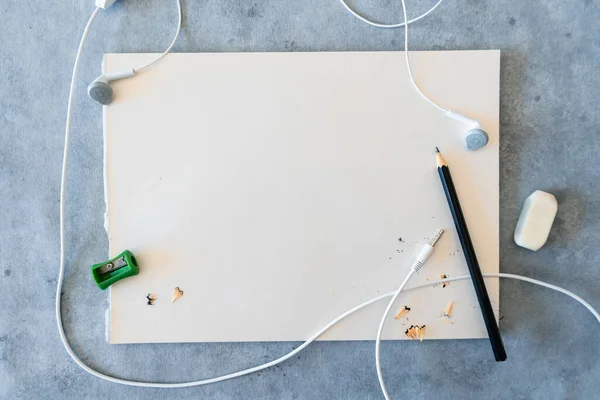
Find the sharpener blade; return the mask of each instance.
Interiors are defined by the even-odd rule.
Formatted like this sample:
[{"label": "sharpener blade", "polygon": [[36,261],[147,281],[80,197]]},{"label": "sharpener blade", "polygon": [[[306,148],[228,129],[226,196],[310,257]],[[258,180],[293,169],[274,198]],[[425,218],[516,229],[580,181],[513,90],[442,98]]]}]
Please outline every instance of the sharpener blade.
[{"label": "sharpener blade", "polygon": [[112,262],[107,263],[100,267],[98,270],[100,274],[105,274],[122,268],[127,266],[127,262],[126,262],[124,257],[123,257],[116,259]]}]

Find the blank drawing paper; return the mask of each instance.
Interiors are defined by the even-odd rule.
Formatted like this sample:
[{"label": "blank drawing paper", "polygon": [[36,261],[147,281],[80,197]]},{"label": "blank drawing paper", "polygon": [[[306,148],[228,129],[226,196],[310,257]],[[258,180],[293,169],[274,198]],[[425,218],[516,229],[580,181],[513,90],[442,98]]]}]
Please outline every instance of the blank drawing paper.
[{"label": "blank drawing paper", "polygon": [[[499,272],[499,51],[411,52],[414,76],[424,92],[441,105],[478,119],[490,136],[490,144],[480,151],[466,152],[462,135],[469,127],[451,119],[422,99],[410,84],[402,52],[169,54],[164,60],[133,78],[114,82],[114,103],[104,108],[106,217],[111,257],[129,248],[140,264],[140,274],[111,286],[107,336],[110,343],[268,341],[303,341],[341,313],[365,301],[396,289],[407,273],[416,254],[439,227],[447,230],[429,261],[410,282],[413,286],[445,276],[469,274],[436,169],[434,147],[439,146],[450,166],[483,272]],[[399,297],[383,335],[384,339],[406,339],[405,331],[411,324],[426,325],[425,339],[482,338],[487,335],[471,281],[460,281],[405,293]],[[380,301],[347,318],[320,338],[326,340],[373,340],[386,302]],[[107,54],[104,69],[109,72],[141,66],[156,56],[149,54]],[[499,305],[499,284],[495,279],[486,282],[496,313]],[[455,301],[451,322],[439,318],[450,301]],[[173,288],[183,289],[184,295],[172,304]],[[411,309],[404,318],[393,318],[404,305]],[[146,305],[148,292],[157,295],[153,305]]]}]

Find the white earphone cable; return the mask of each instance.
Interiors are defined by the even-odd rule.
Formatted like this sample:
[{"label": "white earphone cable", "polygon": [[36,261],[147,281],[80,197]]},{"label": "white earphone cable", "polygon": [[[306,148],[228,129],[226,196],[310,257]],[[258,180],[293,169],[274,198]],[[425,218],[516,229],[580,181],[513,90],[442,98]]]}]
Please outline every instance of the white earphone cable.
[{"label": "white earphone cable", "polygon": [[[408,75],[411,82],[416,91],[420,94],[422,98],[445,114],[450,111],[440,106],[430,98],[424,94],[416,82],[413,76],[409,58],[408,37],[408,26],[409,24],[406,7],[405,0],[401,0],[403,12],[404,24],[404,52]],[[441,3],[437,3],[435,7]]]},{"label": "white earphone cable", "polygon": [[177,40],[182,26],[182,13],[181,0],[176,0],[177,4],[178,14],[178,24],[175,36],[174,37],[170,44],[164,52],[157,58],[153,61],[146,65],[139,68],[135,69],[136,72],[139,72],[152,66],[158,62],[163,58],[170,52]]},{"label": "white earphone cable", "polygon": [[415,271],[412,268],[407,275],[404,280],[398,288],[393,294],[391,299],[388,303],[385,310],[380,322],[376,336],[375,347],[376,370],[382,393],[386,399],[390,399],[384,382],[381,366],[380,354],[380,350],[381,338],[386,321],[389,314],[396,300],[411,278]]},{"label": "white earphone cable", "polygon": [[362,16],[356,12],[347,4],[345,0],[340,0],[340,3],[354,16],[360,20],[372,26],[380,28],[393,28],[404,27],[404,52],[408,75],[413,86],[419,95],[430,104],[439,110],[445,113],[450,111],[440,106],[426,95],[425,95],[416,82],[413,75],[409,57],[408,38],[408,25],[421,19],[428,15],[432,12],[441,4],[443,0],[439,0],[433,7],[421,15],[411,20],[408,19],[405,0],[401,0],[403,12],[403,22],[396,24],[381,24],[370,20]]},{"label": "white earphone cable", "polygon": [[[165,383],[145,382],[122,379],[110,376],[95,370],[87,365],[79,358],[70,345],[65,333],[62,319],[61,304],[61,294],[63,286],[65,265],[65,210],[66,178],[72,110],[76,78],[79,66],[81,53],[92,24],[101,9],[97,7],[90,17],[82,35],[75,59],[69,93],[66,122],[64,148],[61,178],[59,210],[60,209],[59,227],[60,231],[60,261],[55,302],[55,315],[62,344],[75,363],[85,371],[94,376],[107,381],[130,386],[164,388],[177,388],[204,385],[223,381],[256,372],[278,364],[294,356],[305,348],[329,329],[343,319],[359,310],[385,298],[392,297],[392,301],[388,305],[385,316],[382,321],[376,342],[377,359],[379,359],[380,337],[384,327],[387,315],[400,292],[422,288],[445,282],[449,282],[471,278],[468,275],[453,277],[409,288],[404,288],[410,276],[406,278],[398,290],[377,297],[361,304],[349,310],[337,317],[293,351],[273,361],[247,369],[217,377],[201,380],[177,383]],[[498,273],[500,274],[484,274],[485,277],[495,277],[515,279],[533,283],[566,294],[586,307],[600,323],[600,314],[586,301],[566,289],[530,278],[516,275]],[[383,379],[380,375],[380,366],[378,362],[378,374],[383,392],[387,396]],[[160,60],[166,52],[159,58],[145,68]],[[178,0],[181,24],[181,8]],[[428,14],[432,10],[415,20],[419,19]],[[173,46],[174,40],[168,50]],[[434,8],[442,1],[440,0]]]},{"label": "white earphone cable", "polygon": [[434,11],[444,0],[438,0],[436,4],[427,11],[419,16],[409,21],[405,21],[401,23],[392,24],[388,24],[378,23],[368,19],[359,14],[349,6],[345,0],[340,0],[340,2],[346,10],[358,19],[374,27],[381,28],[396,28],[404,26],[406,24],[410,24],[415,22],[425,17]]},{"label": "white earphone cable", "polygon": [[[66,177],[70,135],[72,112],[73,101],[76,79],[80,62],[81,53],[91,27],[101,9],[102,8],[96,7],[89,19],[83,32],[75,58],[68,99],[63,156],[60,190],[59,213],[60,247],[60,262],[55,303],[55,314],[58,326],[60,337],[64,347],[72,358],[81,366],[82,362],[77,356],[71,348],[65,335],[62,319],[61,310],[61,294],[64,276],[65,256],[65,244],[64,235],[65,226],[64,207],[66,187]],[[91,373],[97,372],[86,366],[83,369]]]},{"label": "white earphone cable", "polygon": [[[405,291],[432,286],[440,283],[457,281],[461,280],[470,279],[470,275],[464,275],[451,278],[448,278],[405,289],[402,289],[406,282],[406,279],[396,292],[388,293],[382,296],[388,297],[392,296],[380,323],[380,328],[377,335],[375,348],[377,372],[379,383],[383,394],[386,400],[390,400],[381,371],[380,360],[380,346],[381,336],[389,311],[392,307],[401,291]],[[487,273],[482,275],[487,278],[493,277],[496,278],[505,278],[519,280],[527,282],[557,291],[566,295],[574,299],[587,308],[593,315],[600,324],[600,314],[586,301],[577,295],[561,287],[523,276],[513,274],[501,273]]]}]

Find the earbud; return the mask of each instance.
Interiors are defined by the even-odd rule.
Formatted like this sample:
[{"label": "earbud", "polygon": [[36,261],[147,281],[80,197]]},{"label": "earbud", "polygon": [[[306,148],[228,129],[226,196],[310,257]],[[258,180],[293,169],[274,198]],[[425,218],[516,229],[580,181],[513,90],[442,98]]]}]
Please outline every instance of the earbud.
[{"label": "earbud", "polygon": [[130,77],[135,75],[135,70],[131,69],[113,73],[107,73],[100,76],[93,81],[88,87],[88,93],[89,97],[103,105],[108,105],[112,100],[113,90],[109,83],[113,81]]},{"label": "earbud", "polygon": [[489,138],[488,134],[481,128],[481,124],[476,120],[463,115],[452,110],[448,110],[446,115],[454,119],[462,122],[470,126],[470,129],[466,132],[464,136],[465,144],[466,149],[472,151],[480,149],[487,145]]}]

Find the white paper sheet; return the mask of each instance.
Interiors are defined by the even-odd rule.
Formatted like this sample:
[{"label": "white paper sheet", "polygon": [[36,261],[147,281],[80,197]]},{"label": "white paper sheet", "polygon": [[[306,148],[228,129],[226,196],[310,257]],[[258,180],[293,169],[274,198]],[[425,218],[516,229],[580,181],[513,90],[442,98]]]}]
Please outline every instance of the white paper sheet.
[{"label": "white paper sheet", "polygon": [[[366,300],[397,288],[417,252],[438,227],[447,231],[429,262],[412,281],[412,285],[468,272],[435,167],[434,146],[439,146],[451,168],[483,272],[499,271],[499,51],[411,52],[415,77],[424,91],[442,105],[479,119],[491,137],[487,148],[473,153],[464,150],[461,134],[467,129],[421,99],[409,82],[402,52],[314,53],[171,54],[154,67],[132,78],[114,83],[115,99],[104,111],[106,164],[107,216],[111,256],[128,249],[134,252],[140,264],[140,274],[117,283],[110,288],[109,339],[110,343],[303,340],[339,314]],[[427,325],[426,339],[487,337],[471,282],[464,281],[402,294],[392,314],[406,304],[412,309],[404,320],[390,320],[383,338],[405,339],[404,331],[412,324]],[[321,338],[327,340],[372,340],[385,305],[383,301],[348,318]],[[105,70],[112,71],[139,66],[154,56],[146,54],[107,54]],[[449,301],[454,301],[453,325],[441,321],[439,317]],[[494,308],[498,308],[499,284],[494,280],[486,282]],[[171,294],[176,285],[184,291],[184,297],[171,304]],[[148,291],[159,296],[152,307],[145,304]]]}]

